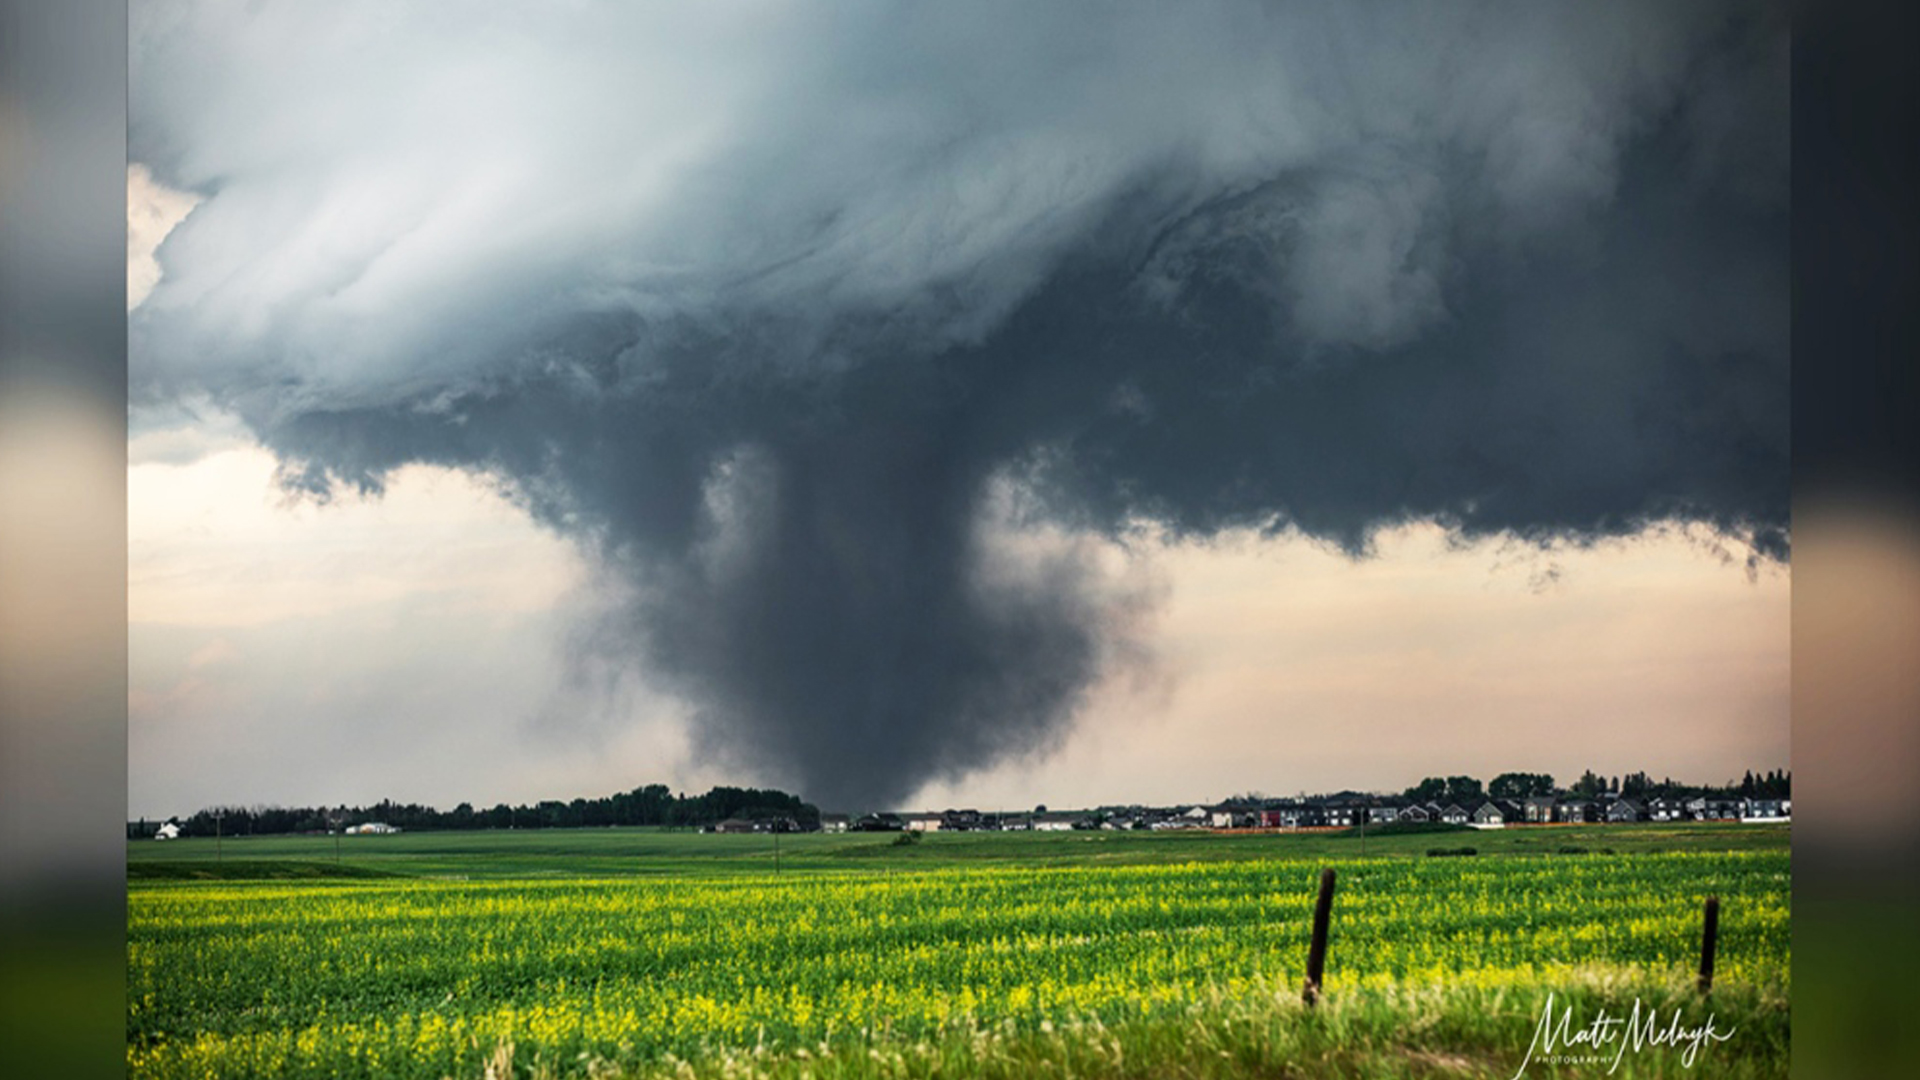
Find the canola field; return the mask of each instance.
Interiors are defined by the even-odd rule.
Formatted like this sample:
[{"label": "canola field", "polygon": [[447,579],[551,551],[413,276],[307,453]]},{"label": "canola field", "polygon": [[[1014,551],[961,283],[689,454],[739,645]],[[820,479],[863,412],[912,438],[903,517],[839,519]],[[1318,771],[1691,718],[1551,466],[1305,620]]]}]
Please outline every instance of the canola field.
[{"label": "canola field", "polygon": [[1784,1006],[1789,960],[1789,864],[1786,850],[1478,858],[1269,859],[1165,865],[1039,867],[955,866],[913,870],[490,881],[384,879],[344,882],[138,882],[129,893],[127,1059],[132,1077],[403,1077],[606,1076],[676,1070],[744,1054],[797,1067],[801,1077],[833,1053],[884,1064],[896,1049],[988,1030],[1020,1037],[1076,1025],[1121,1025],[1190,1015],[1210,1002],[1298,996],[1317,874],[1329,864],[1340,872],[1326,980],[1328,999],[1427,988],[1491,994],[1568,984],[1581,972],[1614,969],[1658,985],[1685,986],[1698,959],[1701,900],[1712,893],[1723,902],[1716,992],[1735,996],[1761,988]]}]

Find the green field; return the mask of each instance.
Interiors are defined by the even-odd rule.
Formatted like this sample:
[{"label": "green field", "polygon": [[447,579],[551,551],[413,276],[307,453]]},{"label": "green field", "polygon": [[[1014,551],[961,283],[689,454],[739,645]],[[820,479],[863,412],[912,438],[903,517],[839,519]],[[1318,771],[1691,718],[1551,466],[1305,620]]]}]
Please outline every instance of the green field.
[{"label": "green field", "polygon": [[[1785,1076],[1789,939],[1787,830],[1776,825],[1562,827],[1387,837],[1340,836],[1098,833],[933,835],[906,845],[887,835],[793,836],[774,838],[626,830],[432,834],[253,839],[130,844],[128,1060],[133,1076],[847,1076],[1514,1076],[1551,992],[1583,1025],[1600,1007],[1622,1015],[1639,1003],[1697,1026],[1711,1011],[1731,1038],[1701,1048],[1701,1076]],[[1340,870],[1325,1001],[1310,1012],[1298,1002],[1315,877],[1324,865]],[[1691,991],[1701,899],[1723,898],[1717,989],[1706,1002]],[[1683,1075],[1679,1050],[1651,1047],[1623,1055],[1614,1076]],[[1607,1066],[1533,1062],[1527,1075],[1593,1075]],[[1466,844],[1479,855],[1436,859],[1424,851]]]}]

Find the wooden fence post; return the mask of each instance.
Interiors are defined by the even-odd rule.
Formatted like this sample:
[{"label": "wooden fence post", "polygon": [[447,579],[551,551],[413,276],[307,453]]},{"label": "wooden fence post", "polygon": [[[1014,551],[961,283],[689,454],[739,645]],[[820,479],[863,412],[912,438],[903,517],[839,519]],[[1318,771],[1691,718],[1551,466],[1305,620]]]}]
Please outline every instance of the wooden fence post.
[{"label": "wooden fence post", "polygon": [[1717,930],[1719,903],[1717,896],[1709,896],[1705,902],[1701,958],[1697,989],[1704,995],[1710,993],[1713,975],[1717,937]]},{"label": "wooden fence post", "polygon": [[1303,999],[1307,1006],[1312,1007],[1319,996],[1323,975],[1332,900],[1336,875],[1333,869],[1329,868],[1322,871],[1314,914]]}]

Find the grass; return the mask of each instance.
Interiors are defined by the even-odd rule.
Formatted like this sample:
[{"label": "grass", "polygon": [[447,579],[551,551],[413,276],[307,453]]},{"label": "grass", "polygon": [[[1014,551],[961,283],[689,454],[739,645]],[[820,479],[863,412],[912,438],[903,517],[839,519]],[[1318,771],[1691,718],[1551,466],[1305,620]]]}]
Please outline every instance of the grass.
[{"label": "grass", "polygon": [[[913,845],[896,844],[897,833],[719,835],[645,828],[603,828],[568,830],[497,830],[338,837],[315,836],[231,837],[219,841],[220,861],[286,861],[423,877],[495,878],[847,871],[991,864],[1014,866],[1124,865],[1276,859],[1393,856],[1422,857],[1434,843],[1435,832],[1319,831],[1286,832],[1120,831],[931,833]],[[1788,850],[1791,830],[1784,825],[1724,823],[1645,823],[1610,825],[1546,825],[1470,831],[1478,855],[1549,854],[1576,847],[1628,854],[1674,851]],[[129,877],[162,877],[165,864],[216,862],[216,840],[129,841]]]},{"label": "grass", "polygon": [[172,859],[130,861],[127,874],[129,882],[152,881],[241,881],[245,880],[304,881],[389,878],[401,876],[390,870],[363,866],[290,859],[249,859],[243,860]]},{"label": "grass", "polygon": [[[1789,1042],[1788,967],[1784,931],[1788,827],[1703,823],[1519,827],[1453,832],[1110,832],[929,834],[903,845],[896,834],[790,835],[775,837],[638,829],[453,832],[344,837],[276,837],[130,842],[130,977],[145,971],[140,1013],[128,1012],[129,1059],[166,1043],[185,1056],[137,1059],[134,1076],[281,1074],[220,1057],[218,1039],[282,1030],[290,1040],[358,1024],[389,1056],[330,1059],[311,1075],[388,1077],[414,1050],[380,1025],[450,1023],[505,1006],[521,1010],[515,1027],[474,1028],[478,1039],[430,1071],[459,1080],[554,1077],[827,1080],[938,1077],[1251,1078],[1516,1076],[1549,997],[1583,1026],[1603,1009],[1620,1018],[1638,1003],[1697,1027],[1709,1012],[1732,1039],[1705,1047],[1694,1069],[1665,1046],[1622,1053],[1613,1077],[1785,1076]],[[959,984],[983,994],[978,1008],[935,1023],[898,1024],[890,1006],[844,1027],[782,1035],[753,1021],[655,1048],[616,1048],[631,1029],[597,1041],[533,1037],[544,1011],[613,1008],[625,982],[660,977],[662,992],[695,993],[702,964],[740,964],[742,993],[785,992],[831,963],[865,965],[867,957],[910,967],[844,985],[883,993],[918,963],[960,964]],[[1162,949],[1169,963],[1217,938],[1229,944],[1186,982],[1145,978],[1155,1000],[1106,997],[1097,1009],[1015,1013],[992,996],[1001,948],[1054,950],[1038,970],[1068,986],[1100,950]],[[1687,954],[1697,901],[1677,894],[1731,889],[1774,907],[1769,938],[1744,919],[1723,924],[1723,981],[1704,999],[1692,990]],[[1328,989],[1318,1009],[1299,1003],[1297,937],[1318,865],[1341,867]],[[1632,885],[1665,853],[1742,852],[1739,884],[1711,873],[1674,891],[1671,914],[1615,908],[1621,897],[1667,897],[1666,885]],[[1229,889],[1166,906],[1168,883],[1205,874],[1262,875],[1273,859],[1297,890],[1253,901]],[[1069,873],[1072,884],[1046,902],[988,900],[985,875]],[[1072,915],[1116,875],[1135,884],[1108,893],[1140,925],[1128,931]],[[1446,948],[1469,942],[1464,967],[1381,966],[1381,958]],[[1606,1061],[1530,1062],[1525,1076],[1605,1076]],[[1518,883],[1544,874],[1567,884],[1515,906]],[[1498,898],[1495,911],[1475,912],[1441,900],[1435,890]],[[660,909],[643,925],[676,927],[654,943],[622,904]],[[725,946],[722,936],[762,918],[765,931]],[[673,901],[679,890],[716,889],[700,906]],[[491,942],[479,967],[457,960],[476,941]],[[1429,859],[1465,840],[1475,858]],[[809,989],[824,1006],[842,983]],[[201,1069],[192,1046],[211,1038]],[[353,966],[355,993],[337,980]]]},{"label": "grass", "polygon": [[[1088,1018],[1027,1028],[1010,1022],[956,1026],[927,1038],[876,1043],[843,1042],[780,1052],[742,1045],[624,1070],[589,1059],[587,1074],[643,1080],[931,1080],[938,1077],[977,1077],[986,1080],[1069,1077],[1091,1080],[1307,1080],[1418,1080],[1609,1075],[1630,1080],[1694,1075],[1726,1080],[1759,1080],[1784,1076],[1790,1041],[1788,996],[1785,984],[1734,988],[1702,999],[1684,979],[1659,979],[1619,969],[1591,966],[1550,987],[1399,986],[1329,994],[1309,1010],[1292,987],[1271,987],[1249,996],[1215,996],[1166,1013],[1116,1021]],[[1662,1031],[1677,1014],[1682,1027],[1698,1029],[1711,1015],[1715,1031],[1731,1037],[1704,1044],[1687,1063],[1683,1047],[1634,1042],[1623,1036],[1597,1049],[1555,1047],[1559,1060],[1534,1048],[1542,1013],[1550,1004],[1554,1018],[1570,1009],[1576,1027],[1601,1016],[1631,1016],[1636,1005],[1651,1011]],[[495,1048],[491,1062],[474,1080],[519,1076],[540,1080],[574,1074],[577,1062],[558,1062],[505,1044]]]}]

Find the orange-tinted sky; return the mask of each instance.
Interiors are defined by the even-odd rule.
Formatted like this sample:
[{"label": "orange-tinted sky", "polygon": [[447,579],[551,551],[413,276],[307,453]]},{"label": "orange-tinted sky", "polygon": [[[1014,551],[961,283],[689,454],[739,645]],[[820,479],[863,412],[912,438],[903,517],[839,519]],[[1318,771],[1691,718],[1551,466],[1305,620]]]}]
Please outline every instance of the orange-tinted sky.
[{"label": "orange-tinted sky", "polygon": [[[1210,800],[1245,791],[1398,790],[1427,775],[1546,771],[1570,781],[1584,768],[1705,782],[1788,765],[1789,571],[1772,565],[1751,576],[1700,531],[1674,530],[1583,550],[1455,541],[1430,525],[1381,536],[1376,556],[1356,560],[1305,539],[1228,536],[1208,545],[1146,543],[1104,555],[1162,597],[1148,637],[1158,662],[1101,684],[1056,754],[929,786],[915,805],[1013,806]],[[290,505],[272,483],[272,456],[236,436],[188,465],[142,459],[161,440],[135,441],[129,479],[130,734],[133,812],[156,816],[214,802],[517,801],[611,792],[654,780],[690,787],[755,779],[692,758],[684,708],[633,683],[598,689],[575,686],[563,658],[572,622],[594,610],[593,577],[574,550],[469,476],[420,466],[404,471],[383,499]]]}]

